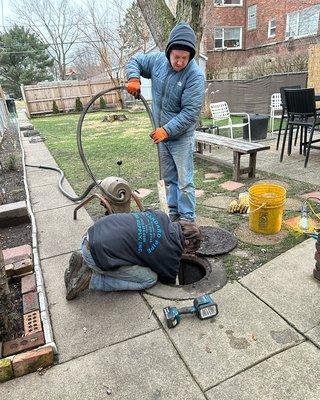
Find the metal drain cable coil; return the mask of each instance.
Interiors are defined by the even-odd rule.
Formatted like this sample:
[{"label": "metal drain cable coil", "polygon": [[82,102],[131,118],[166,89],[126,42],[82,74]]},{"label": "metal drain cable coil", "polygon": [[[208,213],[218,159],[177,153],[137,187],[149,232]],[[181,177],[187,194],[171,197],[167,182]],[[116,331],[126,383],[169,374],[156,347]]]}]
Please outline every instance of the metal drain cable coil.
[{"label": "metal drain cable coil", "polygon": [[64,173],[60,168],[56,167],[40,165],[32,165],[26,164],[26,167],[30,167],[42,169],[52,170],[56,171],[60,173],[60,177],[58,187],[59,185],[59,189],[65,197],[74,202],[78,202],[84,199],[96,185],[96,183],[92,182],[86,189],[82,195],[75,197],[70,194],[63,188],[62,183],[64,179]]},{"label": "metal drain cable coil", "polygon": [[[26,165],[26,167],[32,167],[36,168],[52,170],[56,171],[60,173],[59,185],[59,189],[65,197],[72,201],[77,202],[83,200],[89,193],[94,187],[98,187],[104,194],[108,198],[115,202],[121,203],[123,201],[125,194],[121,192],[119,197],[114,196],[114,195],[101,186],[101,180],[97,180],[94,175],[90,168],[86,158],[84,152],[82,144],[82,128],[85,117],[89,109],[94,102],[102,96],[112,91],[122,90],[125,89],[125,86],[117,86],[119,87],[114,87],[101,91],[92,97],[86,105],[83,110],[78,121],[76,132],[77,138],[77,143],[79,155],[82,162],[86,171],[91,178],[93,182],[86,188],[82,195],[75,197],[70,194],[62,187],[62,183],[64,179],[64,172],[60,168],[56,167],[47,166],[41,165]],[[147,112],[153,129],[155,129],[155,124],[153,115],[149,106],[147,102],[144,97],[140,94],[140,99],[144,105]],[[158,148],[159,174],[161,180],[161,174],[159,152]]]},{"label": "metal drain cable coil", "polygon": [[[77,127],[77,142],[79,154],[82,162],[87,172],[97,187],[109,198],[115,202],[122,202],[124,196],[116,197],[101,186],[101,181],[97,181],[94,175],[89,166],[83,150],[82,141],[81,134],[82,136],[82,128],[84,119],[89,109],[94,102],[102,96],[112,91],[118,91],[127,88],[123,85],[121,86],[113,87],[99,92],[91,98],[84,108],[80,116]],[[153,129],[155,129],[155,124],[153,115],[149,106],[147,102],[144,97],[140,94],[140,98],[144,105],[150,119]],[[161,178],[161,174],[159,152],[159,148],[158,150],[159,173]]]}]

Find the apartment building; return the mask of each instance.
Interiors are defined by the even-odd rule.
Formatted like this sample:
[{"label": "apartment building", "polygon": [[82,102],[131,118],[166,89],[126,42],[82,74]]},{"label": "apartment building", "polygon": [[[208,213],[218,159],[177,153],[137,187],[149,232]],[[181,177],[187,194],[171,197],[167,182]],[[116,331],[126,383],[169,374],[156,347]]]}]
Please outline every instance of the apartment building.
[{"label": "apartment building", "polygon": [[295,52],[306,53],[310,44],[319,43],[319,24],[320,0],[304,0],[300,1],[292,0],[206,0],[203,44],[208,58],[207,65],[207,71],[212,71],[224,68],[240,67],[248,64],[252,58],[259,55],[284,56],[289,53]]}]

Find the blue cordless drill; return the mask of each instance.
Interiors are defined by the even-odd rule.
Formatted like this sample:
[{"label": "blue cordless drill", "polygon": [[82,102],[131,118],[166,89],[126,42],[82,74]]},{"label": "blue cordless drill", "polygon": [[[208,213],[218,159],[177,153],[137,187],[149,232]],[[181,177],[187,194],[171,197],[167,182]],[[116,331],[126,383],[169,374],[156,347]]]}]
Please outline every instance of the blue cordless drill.
[{"label": "blue cordless drill", "polygon": [[193,306],[189,307],[184,307],[179,309],[174,306],[169,306],[164,308],[163,310],[165,318],[168,328],[173,328],[179,324],[182,314],[196,314],[198,318],[202,320],[214,317],[214,316],[218,315],[218,307],[210,295],[206,294],[201,296],[194,299],[193,302]]}]

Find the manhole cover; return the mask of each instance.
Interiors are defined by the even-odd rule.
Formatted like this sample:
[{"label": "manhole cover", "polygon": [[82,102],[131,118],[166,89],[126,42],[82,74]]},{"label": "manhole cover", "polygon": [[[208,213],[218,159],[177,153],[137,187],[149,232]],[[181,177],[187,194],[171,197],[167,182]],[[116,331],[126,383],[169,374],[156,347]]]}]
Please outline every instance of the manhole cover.
[{"label": "manhole cover", "polygon": [[154,286],[144,290],[148,294],[162,298],[182,300],[192,299],[206,293],[212,293],[222,288],[227,282],[226,269],[222,262],[214,260],[209,261],[207,258],[198,256],[193,254],[186,254],[182,256],[182,261],[178,277],[177,285],[165,285],[159,282]]},{"label": "manhole cover", "polygon": [[204,227],[200,227],[200,229],[203,234],[204,238],[203,242],[201,246],[197,252],[197,254],[208,256],[212,256],[224,254],[229,252],[235,248],[237,244],[237,239],[233,234],[228,231],[221,228],[206,226]]}]

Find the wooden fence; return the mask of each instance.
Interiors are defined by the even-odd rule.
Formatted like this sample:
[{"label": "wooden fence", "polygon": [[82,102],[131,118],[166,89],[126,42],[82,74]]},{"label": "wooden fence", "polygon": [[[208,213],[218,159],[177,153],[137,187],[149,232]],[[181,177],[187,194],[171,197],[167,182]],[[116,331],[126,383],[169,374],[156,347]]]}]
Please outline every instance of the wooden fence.
[{"label": "wooden fence", "polygon": [[[89,81],[65,81],[48,83],[40,85],[35,85],[21,86],[22,95],[25,102],[28,116],[36,115],[39,114],[52,113],[53,109],[53,101],[55,101],[57,106],[60,111],[65,112],[70,111],[75,109],[76,98],[80,98],[81,102],[85,106],[90,99],[96,94],[101,91],[113,87],[114,83],[108,79],[104,81],[95,82]],[[104,97],[108,108],[117,106],[119,103],[116,92],[109,92]],[[99,99],[91,106],[94,108],[99,108]]]}]

